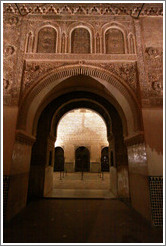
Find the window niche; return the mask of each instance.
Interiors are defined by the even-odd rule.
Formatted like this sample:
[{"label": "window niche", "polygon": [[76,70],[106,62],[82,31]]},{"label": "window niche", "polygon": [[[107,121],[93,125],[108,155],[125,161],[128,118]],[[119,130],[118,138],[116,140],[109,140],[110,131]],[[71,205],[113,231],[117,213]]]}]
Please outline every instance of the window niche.
[{"label": "window niche", "polygon": [[55,53],[56,49],[56,44],[57,34],[54,28],[50,27],[45,27],[41,29],[38,34],[37,51],[37,53]]},{"label": "window niche", "polygon": [[105,38],[106,52],[108,54],[123,54],[125,53],[124,40],[123,33],[119,30],[115,28],[111,28],[107,30],[105,34]]},{"label": "window niche", "polygon": [[84,28],[77,28],[73,30],[71,36],[71,53],[81,54],[85,54],[90,53],[90,34],[88,30]]}]

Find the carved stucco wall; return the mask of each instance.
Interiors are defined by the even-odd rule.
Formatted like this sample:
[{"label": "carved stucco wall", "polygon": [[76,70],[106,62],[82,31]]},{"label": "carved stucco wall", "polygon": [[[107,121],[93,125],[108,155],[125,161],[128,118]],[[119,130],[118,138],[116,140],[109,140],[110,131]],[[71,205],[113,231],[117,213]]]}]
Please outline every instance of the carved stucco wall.
[{"label": "carved stucco wall", "polygon": [[[162,73],[162,4],[145,4],[138,19],[137,17],[143,4],[102,4],[90,4],[86,3],[82,4],[47,4],[43,5],[39,4],[22,4],[6,3],[4,7],[4,66],[3,81],[4,105],[11,109],[6,112],[6,124],[16,126],[17,110],[13,111],[14,106],[20,108],[21,104],[26,97],[36,86],[39,90],[38,83],[50,73],[58,70],[57,79],[82,73],[86,75],[91,75],[100,80],[102,74],[109,84],[113,83],[113,79],[108,79],[110,73],[114,75],[118,81],[117,88],[122,91],[125,87],[125,97],[133,108],[131,97],[135,98],[138,110],[142,111],[144,129],[146,144],[142,141],[140,146],[135,140],[128,150],[128,154],[130,174],[130,185],[134,188],[131,190],[132,196],[133,206],[143,214],[149,216],[149,208],[148,201],[145,205],[142,198],[142,205],[137,203],[141,196],[147,198],[148,190],[147,181],[145,178],[148,172],[153,176],[162,174],[162,145],[158,146],[159,139],[156,139],[156,133],[153,129],[158,126],[160,130],[160,136],[162,136],[162,92],[163,88]],[[90,53],[86,54],[71,54],[71,35],[73,28],[86,28],[90,34]],[[56,34],[55,53],[37,53],[38,41],[38,36],[41,29],[46,26],[55,28]],[[117,29],[123,33],[125,53],[119,52],[116,54],[106,54],[105,32],[110,28]],[[147,160],[152,164],[147,173],[146,163],[134,159],[133,157],[141,152],[142,157],[146,156]],[[22,201],[16,210],[24,206],[26,192],[22,189]],[[10,174],[11,161],[8,157],[4,164],[10,167],[5,169]],[[15,190],[19,187],[23,187],[21,181],[12,184]],[[8,152],[10,157],[13,150],[13,142],[8,145]],[[24,173],[28,181],[27,165],[24,170],[20,168],[20,172]],[[8,136],[8,129],[6,128],[3,136]],[[13,204],[14,194],[10,199],[11,203],[10,208]],[[19,145],[14,144],[14,153]],[[153,155],[153,164],[148,157]],[[16,177],[12,176],[13,179],[19,180],[18,173]],[[156,113],[152,114],[152,107],[154,111]],[[51,81],[47,80],[49,86]],[[27,153],[30,151],[28,146]],[[131,109],[135,112],[137,109]],[[39,93],[36,89],[35,93]]]},{"label": "carved stucco wall", "polygon": [[[4,104],[17,104],[20,90],[20,84],[24,88],[26,84],[30,85],[39,74],[43,74],[58,66],[64,66],[69,59],[68,65],[84,60],[89,63],[94,64],[94,60],[100,60],[99,67],[104,63],[105,68],[114,72],[121,77],[134,89],[137,96],[140,97],[139,80],[143,99],[143,105],[153,104],[158,106],[162,104],[161,98],[162,94],[162,47],[159,45],[161,38],[157,38],[157,48],[154,42],[142,44],[141,39],[143,29],[145,39],[148,39],[146,27],[148,22],[148,16],[153,16],[154,29],[158,27],[155,23],[156,19],[159,22],[162,18],[162,5],[153,6],[147,4],[143,9],[139,20],[134,20],[132,16],[136,16],[140,9],[140,5],[131,5],[121,9],[120,6],[114,7],[108,4],[102,7],[92,5],[84,6],[54,6],[49,4],[44,7],[41,7],[34,4],[30,5],[28,4],[24,6],[21,3],[18,10],[15,4],[4,4],[4,100]],[[70,48],[72,40],[71,35],[74,29],[76,32],[80,27],[83,31],[84,26],[90,34],[91,41],[89,42],[93,55],[84,56],[70,55]],[[47,35],[53,26],[55,33],[55,47],[49,46],[49,51],[47,56],[36,53],[42,27],[47,28]],[[105,36],[107,32],[117,31],[123,35],[119,40],[124,41],[125,55],[122,46],[116,51],[117,55],[108,55],[103,56],[106,50]],[[145,60],[146,69],[141,69],[143,65],[141,59]],[[41,64],[41,59],[47,60],[47,63]],[[94,17],[87,19],[87,15]],[[45,42],[50,38],[46,36]],[[51,17],[56,16],[56,21]],[[53,50],[55,50],[56,55],[53,55]],[[151,29],[148,33],[154,33]],[[132,55],[136,51],[138,55]],[[20,10],[22,15],[18,14]],[[149,97],[152,98],[149,103]]]},{"label": "carved stucco wall", "polygon": [[[120,89],[122,81],[129,94],[125,96],[132,107],[134,107],[129,95],[133,95],[137,101],[138,112],[142,106],[143,108],[158,107],[162,106],[162,28],[162,4],[146,4],[142,10],[139,19],[135,19],[142,5],[136,4],[124,5],[123,9],[121,4],[114,6],[110,4],[99,5],[89,4],[84,4],[81,6],[72,4],[67,6],[54,4],[46,4],[44,7],[36,4],[4,4],[4,105],[9,106],[17,106],[18,102],[22,102],[26,96],[39,81],[50,73],[58,71],[57,79],[81,73],[100,78],[102,71],[105,79],[112,84],[112,80],[106,78],[109,72],[118,78],[120,83],[116,87]],[[89,35],[90,54],[71,54],[72,32],[80,29],[88,31]],[[111,31],[121,33],[120,40],[124,42],[124,50],[120,48],[115,54],[106,54],[106,34]],[[50,40],[53,34],[52,46],[48,46],[50,50],[46,53],[42,50],[38,53],[38,47],[41,30],[45,30],[46,37],[45,42]],[[137,114],[134,108],[133,109],[134,114]],[[121,91],[125,90],[121,87]],[[153,25],[150,24],[153,20]],[[52,29],[52,34],[49,33]]]}]

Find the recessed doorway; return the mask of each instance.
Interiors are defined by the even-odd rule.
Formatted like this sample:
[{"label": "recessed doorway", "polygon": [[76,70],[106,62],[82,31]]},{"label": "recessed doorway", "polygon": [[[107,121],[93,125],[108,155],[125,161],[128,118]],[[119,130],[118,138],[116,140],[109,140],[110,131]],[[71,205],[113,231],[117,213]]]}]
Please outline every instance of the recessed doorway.
[{"label": "recessed doorway", "polygon": [[78,148],[77,148],[75,152],[75,171],[78,172],[89,172],[90,170],[90,155],[89,151],[86,147],[82,146]]}]

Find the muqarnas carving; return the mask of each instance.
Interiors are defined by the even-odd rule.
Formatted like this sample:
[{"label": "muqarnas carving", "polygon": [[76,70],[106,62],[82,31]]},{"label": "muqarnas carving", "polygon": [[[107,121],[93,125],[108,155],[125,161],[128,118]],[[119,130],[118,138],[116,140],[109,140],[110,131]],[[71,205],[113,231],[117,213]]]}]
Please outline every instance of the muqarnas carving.
[{"label": "muqarnas carving", "polygon": [[84,28],[77,28],[73,30],[71,37],[71,53],[76,53],[83,54],[90,53],[90,34],[88,30]]},{"label": "muqarnas carving", "polygon": [[55,29],[51,27],[45,27],[41,29],[38,34],[38,39],[37,52],[40,53],[55,53],[56,49],[56,39],[57,35]]},{"label": "muqarnas carving", "polygon": [[124,40],[123,33],[119,30],[115,28],[110,28],[110,29],[106,31],[105,35],[106,51],[107,54],[121,54],[125,53],[124,42]]}]

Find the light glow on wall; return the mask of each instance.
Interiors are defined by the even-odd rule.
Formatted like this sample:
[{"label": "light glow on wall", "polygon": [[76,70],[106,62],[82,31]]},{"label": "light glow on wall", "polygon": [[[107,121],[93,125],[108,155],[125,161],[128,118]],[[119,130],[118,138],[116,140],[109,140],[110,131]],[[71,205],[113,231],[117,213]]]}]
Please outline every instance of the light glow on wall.
[{"label": "light glow on wall", "polygon": [[80,146],[84,146],[88,148],[90,152],[91,157],[91,161],[99,161],[101,154],[101,148],[108,146],[107,135],[107,130],[106,125],[103,119],[100,115],[93,111],[88,109],[77,109],[69,112],[64,115],[61,119],[58,125],[57,132],[57,139],[55,143],[55,147],[59,146],[63,148],[64,150],[66,160],[70,162],[74,160],[75,150]]}]

